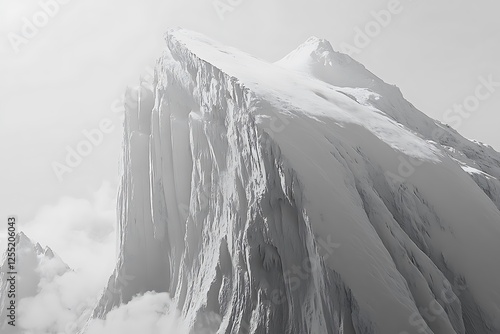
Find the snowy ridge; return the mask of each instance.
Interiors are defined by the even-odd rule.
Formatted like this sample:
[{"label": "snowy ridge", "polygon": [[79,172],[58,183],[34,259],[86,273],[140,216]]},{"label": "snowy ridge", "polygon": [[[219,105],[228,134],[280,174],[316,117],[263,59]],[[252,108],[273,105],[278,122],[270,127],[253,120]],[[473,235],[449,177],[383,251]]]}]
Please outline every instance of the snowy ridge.
[{"label": "snowy ridge", "polygon": [[339,90],[363,105],[373,107],[376,112],[382,112],[408,129],[418,134],[425,139],[440,144],[447,149],[450,156],[460,161],[467,171],[477,168],[484,175],[473,177],[478,184],[496,204],[500,209],[500,198],[498,193],[492,188],[487,176],[491,174],[496,181],[492,181],[497,185],[500,178],[500,154],[490,147],[476,141],[470,141],[459,134],[453,129],[432,119],[417,109],[404,98],[398,87],[388,84],[370,72],[361,64],[344,54],[335,52],[328,41],[312,37],[277,63],[281,67],[301,72],[305,72],[320,80],[340,88]]},{"label": "snowy ridge", "polygon": [[[127,105],[124,146],[124,171],[120,195],[120,258],[107,289],[118,293],[104,295],[94,314],[101,318],[113,307],[147,291],[169,292],[194,332],[217,320],[217,333],[396,333],[500,333],[500,267],[494,254],[500,254],[500,226],[499,197],[500,154],[463,138],[452,130],[437,124],[405,101],[398,89],[383,82],[347,56],[334,52],[328,42],[313,38],[276,64],[270,64],[186,30],[176,29],[166,34],[167,47],[157,66],[153,92],[142,90],[139,103]],[[472,165],[480,172],[469,175],[462,167]],[[402,167],[402,160],[412,168],[408,174]]]}]

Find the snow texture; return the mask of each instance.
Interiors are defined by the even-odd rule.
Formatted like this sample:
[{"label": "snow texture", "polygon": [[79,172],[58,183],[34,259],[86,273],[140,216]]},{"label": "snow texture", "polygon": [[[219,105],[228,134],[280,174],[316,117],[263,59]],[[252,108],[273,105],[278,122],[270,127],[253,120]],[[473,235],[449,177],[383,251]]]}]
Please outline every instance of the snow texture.
[{"label": "snow texture", "polygon": [[118,293],[104,295],[93,314],[101,319],[115,307],[149,291],[168,292],[193,332],[212,316],[220,321],[217,334],[249,333],[438,334],[500,334],[500,155],[490,147],[467,140],[452,129],[424,115],[403,98],[399,88],[387,84],[346,55],[335,52],[327,41],[313,37],[277,63],[268,63],[229,47],[223,46],[199,34],[175,28],[165,35],[167,47],[158,62],[152,90],[143,88],[138,99],[129,99],[125,120],[123,175],[119,200],[119,260],[107,289]]}]

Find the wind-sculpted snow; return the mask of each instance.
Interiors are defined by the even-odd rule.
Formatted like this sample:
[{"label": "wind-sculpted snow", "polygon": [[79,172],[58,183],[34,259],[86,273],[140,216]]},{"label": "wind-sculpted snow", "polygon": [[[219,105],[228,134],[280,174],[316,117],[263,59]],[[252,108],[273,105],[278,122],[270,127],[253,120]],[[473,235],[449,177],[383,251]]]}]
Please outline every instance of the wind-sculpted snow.
[{"label": "wind-sculpted snow", "polygon": [[326,41],[311,39],[277,64],[267,63],[188,31],[177,29],[166,33],[167,48],[157,65],[153,92],[143,88],[138,103],[128,103],[125,126],[123,176],[119,200],[120,229],[118,264],[107,291],[93,314],[101,318],[114,307],[148,291],[168,292],[194,334],[216,318],[217,333],[342,333],[346,334],[481,333],[500,333],[500,266],[496,255],[500,254],[499,153],[464,139],[455,132],[431,120],[405,101],[397,88],[389,86],[348,57],[334,52]]},{"label": "wind-sculpted snow", "polygon": [[[490,173],[497,182],[500,177],[500,154],[490,147],[478,142],[467,140],[450,127],[442,124],[430,118],[418,110],[404,98],[399,88],[386,83],[367,70],[364,66],[346,55],[334,51],[329,42],[313,37],[277,63],[281,67],[300,72],[304,72],[323,82],[339,87],[339,91],[345,94],[360,104],[370,107],[376,112],[381,112],[413,132],[417,133],[423,138],[429,141],[441,144],[451,156],[460,160],[461,164],[478,168],[487,177]],[[474,178],[480,186],[500,209],[500,194],[488,186],[492,183],[477,175]]]}]

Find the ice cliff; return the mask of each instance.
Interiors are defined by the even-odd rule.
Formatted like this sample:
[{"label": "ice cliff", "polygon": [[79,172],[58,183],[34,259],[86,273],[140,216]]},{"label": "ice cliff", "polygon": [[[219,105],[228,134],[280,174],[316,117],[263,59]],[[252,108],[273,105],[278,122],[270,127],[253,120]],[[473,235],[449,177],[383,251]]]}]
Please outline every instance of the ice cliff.
[{"label": "ice cliff", "polygon": [[166,49],[157,64],[152,89],[142,88],[138,99],[130,98],[126,108],[123,154],[123,173],[119,199],[119,260],[107,290],[94,312],[95,317],[104,317],[112,308],[148,291],[168,292],[195,334],[213,325],[217,334],[256,333],[433,334],[499,334],[500,326],[500,154],[489,147],[463,138],[454,130],[427,117],[404,99],[398,88],[385,83],[348,56],[334,51],[328,42],[313,37],[277,63],[268,63],[187,30],[175,29],[166,33]]}]

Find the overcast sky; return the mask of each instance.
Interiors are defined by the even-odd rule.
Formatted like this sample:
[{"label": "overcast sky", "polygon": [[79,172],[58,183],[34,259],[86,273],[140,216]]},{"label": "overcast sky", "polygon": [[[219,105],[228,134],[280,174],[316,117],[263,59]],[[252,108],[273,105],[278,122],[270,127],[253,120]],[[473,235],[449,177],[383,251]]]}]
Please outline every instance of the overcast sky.
[{"label": "overcast sky", "polygon": [[[395,8],[394,0],[307,0],[184,0],[175,2],[168,0],[65,0],[66,4],[45,8],[53,11],[53,18],[43,14],[39,0],[0,0],[0,150],[2,157],[0,168],[0,219],[6,222],[6,215],[19,215],[21,229],[30,229],[40,234],[31,237],[38,240],[44,232],[40,225],[53,229],[69,220],[78,220],[63,204],[79,199],[92,204],[104,183],[113,193],[118,185],[120,148],[122,131],[119,114],[114,112],[125,87],[137,84],[139,75],[154,63],[164,45],[162,36],[167,27],[180,26],[201,32],[224,43],[234,46],[266,60],[276,61],[312,35],[328,39],[338,51],[342,45],[356,45],[356,31],[363,30],[375,20],[373,12]],[[498,0],[458,1],[401,0],[389,21],[352,56],[385,81],[399,86],[407,99],[424,112],[436,119],[444,120],[445,111],[474,94],[481,77],[500,81],[500,25]],[[485,142],[500,150],[499,120],[500,88],[496,89],[460,126],[459,131],[467,137]],[[53,169],[54,162],[64,163],[69,148],[74,150],[85,137],[82,132],[97,129],[104,119],[106,131],[100,144],[69,173],[65,173],[60,181]],[[98,209],[107,212],[114,206],[113,201],[106,201],[108,207]],[[37,30],[22,28],[33,23],[39,23]],[[55,248],[64,259],[66,250],[61,246]],[[1,223],[0,232],[4,232],[6,223]],[[78,210],[74,210],[75,215],[86,215]],[[89,203],[87,210],[96,209]]]}]

